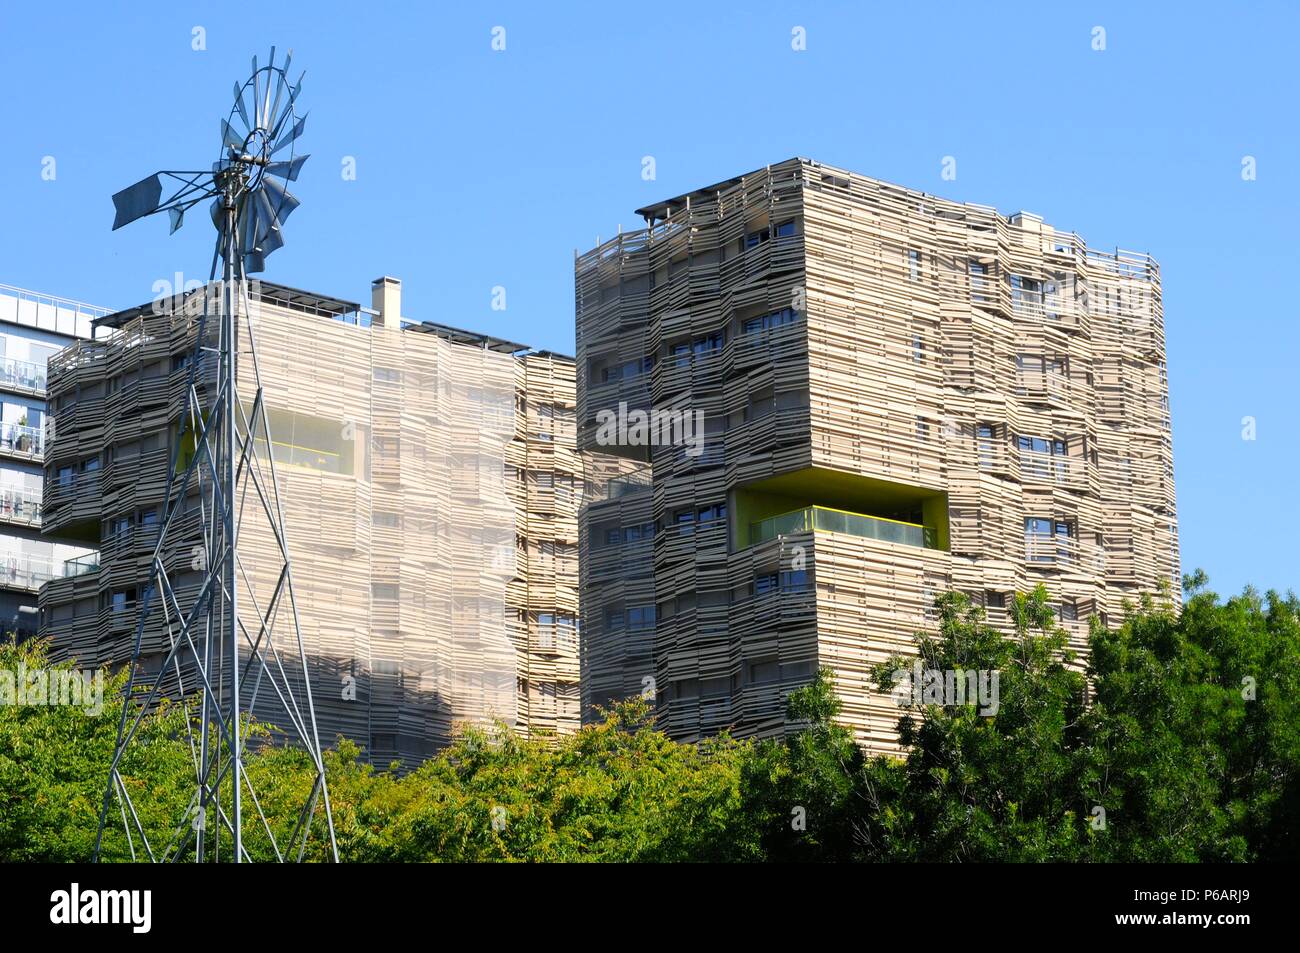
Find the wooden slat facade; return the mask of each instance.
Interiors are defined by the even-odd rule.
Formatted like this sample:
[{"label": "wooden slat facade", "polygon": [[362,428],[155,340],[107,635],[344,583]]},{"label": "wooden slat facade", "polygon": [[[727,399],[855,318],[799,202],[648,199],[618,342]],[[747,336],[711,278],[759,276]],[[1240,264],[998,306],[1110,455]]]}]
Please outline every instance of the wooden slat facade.
[{"label": "wooden slat facade", "polygon": [[[1120,618],[1125,600],[1168,584],[1177,602],[1179,568],[1159,268],[1148,255],[1100,252],[1026,214],[1006,217],[798,158],[644,209],[649,228],[624,234],[579,257],[575,266],[580,447],[652,463],[652,490],[644,496],[655,531],[653,570],[635,581],[654,608],[654,632],[636,632],[637,652],[626,650],[631,633],[599,628],[620,585],[608,576],[622,563],[588,528],[611,520],[606,503],[589,506],[581,521],[593,552],[583,554],[584,682],[608,686],[655,678],[661,723],[676,737],[691,740],[727,727],[743,735],[781,732],[781,696],[822,664],[834,668],[847,722],[871,750],[892,750],[897,708],[868,684],[868,667],[910,647],[936,592],[952,588],[970,592],[1004,628],[1006,594],[1046,582],[1076,648],[1084,649],[1089,617]],[[708,437],[703,455],[601,443],[596,416],[625,402],[633,409],[690,408],[702,412]],[[781,502],[851,512],[854,531],[791,530],[751,545],[748,516],[771,516]],[[926,546],[870,538],[882,520],[916,521]],[[616,672],[630,658],[641,659],[642,673]]]},{"label": "wooden slat facade", "polygon": [[[517,355],[461,332],[419,333],[294,306],[284,290],[267,284],[253,315],[301,621],[322,741],[344,735],[362,743],[373,762],[414,764],[448,742],[456,724],[499,718],[530,731],[575,731],[578,721],[576,630],[563,646],[546,643],[539,620],[546,615],[577,618],[577,497],[581,469],[574,450],[572,360],[556,355]],[[112,338],[70,347],[50,362],[51,411],[55,436],[47,457],[48,528],[102,547],[99,571],[47,584],[41,595],[43,632],[54,637],[55,653],[87,665],[128,662],[136,624],[135,597],[145,584],[194,342],[196,294],[184,308],[139,309]],[[257,598],[265,605],[279,569],[268,528],[251,516],[241,531],[240,551]],[[197,511],[186,514],[165,559],[183,602],[198,583],[188,564],[200,537]],[[146,678],[156,677],[166,640],[160,620],[148,629],[142,663]],[[240,399],[251,406],[251,365],[246,351],[240,365]],[[259,715],[275,722],[280,711],[269,704]],[[175,694],[177,676],[164,673],[165,689]]]}]

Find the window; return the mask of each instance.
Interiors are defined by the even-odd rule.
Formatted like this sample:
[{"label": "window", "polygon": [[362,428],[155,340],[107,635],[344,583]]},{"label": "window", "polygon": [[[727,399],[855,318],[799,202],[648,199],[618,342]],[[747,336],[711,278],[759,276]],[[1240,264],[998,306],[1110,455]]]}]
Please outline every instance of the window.
[{"label": "window", "polygon": [[693,355],[698,359],[703,359],[721,351],[725,342],[725,337],[723,333],[717,332],[695,339],[690,342],[682,342],[670,346],[669,353],[673,366],[680,367],[689,365]]},{"label": "window", "polygon": [[722,332],[718,332],[706,336],[695,341],[693,345],[694,352],[697,357],[706,357],[721,350],[725,342],[724,336]]},{"label": "window", "polygon": [[991,423],[982,423],[977,425],[976,432],[977,449],[980,469],[993,469],[996,464],[997,454],[997,426]]},{"label": "window", "polygon": [[1041,438],[1025,436],[1021,435],[1017,439],[1018,447],[1023,451],[1062,456],[1066,455],[1066,444],[1065,440],[1055,439],[1049,440]]},{"label": "window", "polygon": [[985,604],[986,608],[995,609],[1001,609],[1005,608],[1005,594],[999,591],[986,590],[985,595]]},{"label": "window", "polygon": [[929,423],[922,416],[916,416],[916,435],[918,440],[922,442],[928,442],[929,438]]},{"label": "window", "polygon": [[809,582],[807,570],[799,570],[765,574],[756,577],[754,583],[754,595],[763,595],[777,591],[791,593],[807,592],[809,588]]},{"label": "window", "polygon": [[744,240],[744,248],[747,250],[754,248],[763,243],[768,241],[770,237],[770,230],[765,227],[760,229],[747,233]]},{"label": "window", "polygon": [[973,301],[987,301],[988,277],[989,271],[987,266],[977,260],[969,260],[969,267]]},{"label": "window", "polygon": [[1052,563],[1069,562],[1073,553],[1072,546],[1076,533],[1074,524],[1068,520],[1039,517],[1030,517],[1025,520],[1026,557],[1029,562]]},{"label": "window", "polygon": [[653,628],[656,620],[656,610],[654,605],[628,607],[626,614],[626,627],[633,630],[642,630]]},{"label": "window", "polygon": [[790,307],[761,316],[745,320],[742,325],[742,333],[746,335],[760,332],[773,330],[795,322],[798,318],[797,312]]},{"label": "window", "polygon": [[702,507],[697,511],[697,520],[700,524],[704,524],[719,521],[725,521],[727,516],[727,507],[725,503],[715,505]]},{"label": "window", "polygon": [[121,590],[113,591],[109,598],[109,607],[113,615],[115,616],[124,614],[131,609],[136,594],[134,589]]},{"label": "window", "polygon": [[748,683],[757,685],[777,683],[780,679],[780,666],[778,661],[774,659],[751,662],[748,667]]},{"label": "window", "polygon": [[694,530],[695,511],[692,509],[678,510],[674,515],[674,521],[677,527],[677,531],[678,535],[690,535]]},{"label": "window", "polygon": [[914,363],[923,363],[925,350],[923,336],[919,333],[914,333],[912,341],[912,358]]},{"label": "window", "polygon": [[921,281],[922,259],[922,253],[916,249],[907,249],[907,258],[910,280],[917,281]]},{"label": "window", "polygon": [[650,372],[653,368],[654,361],[652,357],[645,357],[601,370],[601,383],[616,382],[622,380],[629,380]]},{"label": "window", "polygon": [[778,224],[776,227],[775,234],[777,238],[791,237],[795,235],[795,220],[792,219]]}]

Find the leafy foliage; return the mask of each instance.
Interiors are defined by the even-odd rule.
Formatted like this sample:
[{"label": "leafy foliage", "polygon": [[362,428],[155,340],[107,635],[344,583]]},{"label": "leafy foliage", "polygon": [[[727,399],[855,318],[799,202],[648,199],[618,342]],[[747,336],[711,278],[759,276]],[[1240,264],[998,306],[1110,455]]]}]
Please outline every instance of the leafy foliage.
[{"label": "leafy foliage", "polygon": [[[1185,580],[1188,597],[1180,614],[1165,601],[1143,599],[1113,631],[1094,625],[1086,666],[1071,657],[1045,590],[1018,595],[1010,608],[1017,634],[1007,639],[961,593],[939,596],[937,629],[917,636],[920,662],[927,669],[996,671],[999,675],[996,713],[971,705],[905,704],[899,722],[906,758],[866,757],[842,723],[830,671],[788,698],[789,731],[781,739],[739,741],[724,736],[696,745],[674,743],[655,727],[647,704],[636,699],[616,706],[571,738],[526,740],[503,726],[464,729],[452,746],[409,772],[371,767],[355,744],[342,739],[325,756],[340,855],[349,861],[1193,861],[1294,859],[1300,852],[1300,606],[1295,597],[1247,592],[1221,603],[1199,572]],[[105,677],[103,711],[96,716],[77,706],[0,705],[0,861],[71,861],[90,857],[122,703],[124,675]],[[153,844],[184,811],[192,782],[191,713],[168,705],[144,720],[122,772]],[[259,743],[245,758],[248,774],[273,831],[291,828],[314,775],[304,752],[271,745],[269,725],[248,726]],[[0,672],[49,668],[43,644],[0,644]],[[105,832],[104,858],[129,861],[132,849],[119,818]],[[245,821],[246,843],[255,859],[275,854],[259,821]],[[875,672],[881,691],[892,691],[893,671],[912,662],[895,658]],[[306,856],[325,860],[325,843],[318,818]]]}]

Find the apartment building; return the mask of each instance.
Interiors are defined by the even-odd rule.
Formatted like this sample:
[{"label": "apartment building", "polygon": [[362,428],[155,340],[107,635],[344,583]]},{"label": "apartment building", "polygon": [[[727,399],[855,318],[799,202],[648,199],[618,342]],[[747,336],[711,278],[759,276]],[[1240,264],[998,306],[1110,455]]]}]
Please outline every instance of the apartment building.
[{"label": "apartment building", "polygon": [[93,555],[87,549],[42,537],[42,479],[46,434],[47,361],[54,353],[79,339],[91,337],[92,322],[108,311],[80,302],[0,284],[0,546],[0,631],[31,637],[38,629],[38,590],[47,580],[83,570]]},{"label": "apartment building", "polygon": [[[914,647],[914,633],[932,621],[934,594],[951,589],[968,592],[1004,630],[1010,594],[1045,583],[1076,649],[1085,649],[1089,619],[1117,620],[1126,601],[1169,585],[1177,601],[1179,562],[1159,267],[1147,254],[1096,250],[1033,215],[953,202],[798,158],[640,209],[645,224],[577,257],[575,265],[579,447],[643,467],[636,485],[593,497],[581,514],[584,718],[594,705],[647,684],[654,692],[661,726],[677,739],[695,739],[727,728],[740,735],[774,736],[784,730],[783,697],[823,666],[833,670],[845,721],[870,751],[895,751],[898,708],[871,682],[871,667]],[[699,415],[704,441],[694,448],[654,425],[658,413]],[[608,419],[646,413],[649,427],[614,431]]]},{"label": "apartment building", "polygon": [[[310,678],[322,741],[344,735],[361,743],[374,763],[416,763],[447,743],[458,724],[500,719],[532,734],[561,734],[578,728],[577,491],[581,477],[575,450],[573,359],[471,331],[402,317],[400,281],[385,277],[373,284],[371,306],[263,282],[251,285],[252,316]],[[112,334],[67,348],[50,359],[50,412],[57,427],[45,460],[46,524],[99,550],[98,566],[86,574],[52,581],[41,593],[41,630],[52,637],[56,655],[95,664],[128,662],[165,500],[204,291],[109,314],[97,323]],[[202,577],[190,564],[201,534],[198,495],[193,493],[163,556],[183,605],[196,594]],[[280,568],[269,529],[246,523],[240,538],[241,557],[260,605],[266,605]],[[174,693],[176,674],[159,671],[168,644],[160,616],[146,630],[140,670]],[[240,357],[240,398],[250,404],[251,356]],[[200,399],[208,400],[215,388],[201,372]],[[194,447],[181,446],[178,471]]]}]

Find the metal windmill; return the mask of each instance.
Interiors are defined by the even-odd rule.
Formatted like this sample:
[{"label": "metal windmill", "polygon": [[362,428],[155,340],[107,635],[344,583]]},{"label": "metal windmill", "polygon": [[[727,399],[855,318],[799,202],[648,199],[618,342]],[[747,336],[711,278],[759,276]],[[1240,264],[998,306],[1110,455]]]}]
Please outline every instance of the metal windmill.
[{"label": "metal windmill", "polygon": [[[133,858],[139,850],[151,861],[251,859],[244,843],[244,820],[255,818],[277,860],[302,860],[318,806],[322,806],[332,860],[339,859],[292,579],[291,565],[259,367],[246,275],[263,269],[265,257],[284,244],[282,225],[299,203],[284,185],[296,178],[307,156],[294,154],[306,120],[296,110],[302,82],[289,82],[290,53],[278,67],[272,47],[270,61],[260,68],[254,57],[250,78],[234,87],[234,105],[221,125],[222,151],[210,171],[161,171],[114,195],[115,229],[145,216],[167,212],[174,233],[191,207],[209,200],[218,237],[195,334],[182,418],[169,472],[165,508],[136,627],[131,671],[99,822],[94,858],[99,859],[106,823],[122,821]],[[120,770],[146,714],[158,705],[164,673],[175,678],[180,702],[187,705],[186,726],[195,775],[194,791],[167,844],[151,842]],[[277,839],[243,765],[249,715],[256,705],[260,714],[272,708],[276,727],[309,752],[316,778],[291,830]],[[239,551],[240,532],[257,519],[280,560],[269,597],[260,600]],[[165,634],[163,665],[151,688],[136,685],[146,629]],[[198,567],[203,574],[196,596],[179,596],[171,577]],[[186,548],[198,535],[182,536],[183,517],[197,506],[202,522],[202,545]],[[246,404],[235,387],[241,354],[252,371],[251,388],[244,380]],[[301,698],[284,666],[301,671]]]}]

